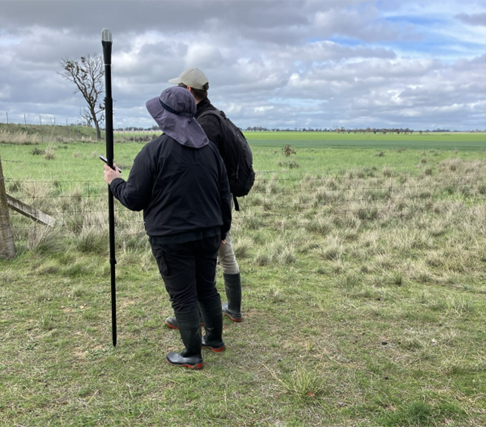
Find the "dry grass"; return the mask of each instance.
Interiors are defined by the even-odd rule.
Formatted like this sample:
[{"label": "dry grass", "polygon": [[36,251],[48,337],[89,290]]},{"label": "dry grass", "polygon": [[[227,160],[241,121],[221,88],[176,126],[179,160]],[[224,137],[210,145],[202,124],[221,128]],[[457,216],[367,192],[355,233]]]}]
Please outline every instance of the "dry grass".
[{"label": "dry grass", "polygon": [[39,143],[41,139],[39,134],[30,134],[26,132],[19,131],[15,132],[10,132],[1,128],[0,133],[0,143],[5,143],[19,145],[35,145]]},{"label": "dry grass", "polygon": [[[440,171],[436,176],[416,177],[385,173],[385,178],[350,172],[338,178],[304,176],[300,181],[279,181],[275,175],[257,182],[251,194],[241,201],[242,211],[236,215],[233,227],[238,258],[251,258],[257,266],[294,264],[301,254],[314,254],[317,258],[326,262],[357,262],[362,270],[374,273],[381,271],[393,271],[406,281],[447,282],[456,274],[481,276],[479,267],[486,256],[482,238],[486,231],[486,206],[481,202],[481,187],[486,186],[484,162],[477,161],[469,163],[454,158],[440,163]],[[107,232],[107,219],[102,185],[89,189],[100,197],[86,197],[86,189],[79,187],[60,194],[63,190],[56,182],[49,186],[42,182],[26,181],[12,183],[10,187],[22,195],[25,201],[59,218],[70,240],[94,241],[97,233],[103,241]],[[117,233],[124,248],[147,250],[139,241],[144,235],[141,214],[129,212],[117,205]],[[467,185],[468,192],[461,191]]]},{"label": "dry grass", "polygon": [[[447,281],[453,273],[482,275],[480,257],[485,253],[483,248],[486,220],[486,206],[481,202],[486,173],[485,161],[464,162],[455,158],[440,163],[438,174],[413,177],[383,172],[384,180],[380,178],[367,178],[365,174],[348,172],[340,179],[304,176],[292,189],[288,185],[284,190],[274,176],[257,184],[256,189],[245,201],[246,206],[252,206],[251,210],[246,209],[242,223],[248,234],[264,226],[288,231],[288,244],[292,246],[293,232],[303,228],[310,233],[309,238],[320,242],[316,254],[324,260],[333,261],[344,259],[352,255],[361,261],[368,257],[370,271],[396,270],[404,280]],[[259,252],[254,261],[260,265],[279,262],[271,249]],[[300,212],[294,221],[284,220],[296,208]],[[296,252],[304,252],[301,242],[296,242]],[[265,209],[265,203],[270,204],[272,209]]]}]

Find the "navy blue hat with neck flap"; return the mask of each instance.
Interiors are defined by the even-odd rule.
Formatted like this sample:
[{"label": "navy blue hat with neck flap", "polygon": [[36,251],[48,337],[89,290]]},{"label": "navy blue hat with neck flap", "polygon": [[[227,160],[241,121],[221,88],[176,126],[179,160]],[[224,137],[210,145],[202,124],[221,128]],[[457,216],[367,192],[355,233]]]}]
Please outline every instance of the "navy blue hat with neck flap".
[{"label": "navy blue hat with neck flap", "polygon": [[177,141],[179,144],[195,148],[201,148],[209,143],[208,138],[194,116],[197,110],[196,104],[192,95],[186,88],[178,87],[171,87],[163,91],[161,95],[146,102],[146,107],[148,111],[163,132]]}]

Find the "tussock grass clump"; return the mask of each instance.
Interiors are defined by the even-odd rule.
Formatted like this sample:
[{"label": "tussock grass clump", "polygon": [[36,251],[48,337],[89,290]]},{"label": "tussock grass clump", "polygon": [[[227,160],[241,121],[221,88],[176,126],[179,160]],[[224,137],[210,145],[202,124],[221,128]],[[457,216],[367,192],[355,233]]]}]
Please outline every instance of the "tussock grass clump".
[{"label": "tussock grass clump", "polygon": [[273,285],[272,285],[269,290],[269,300],[273,303],[275,304],[278,303],[285,301],[285,299],[280,289],[277,287]]},{"label": "tussock grass clump", "polygon": [[331,203],[339,201],[340,197],[339,193],[335,190],[329,189],[325,187],[320,187],[314,192],[315,200],[316,205],[325,204]]},{"label": "tussock grass clump", "polygon": [[250,238],[243,236],[241,237],[237,237],[233,242],[233,248],[235,255],[237,259],[241,259],[248,258],[253,247],[253,242]]},{"label": "tussock grass clump", "polygon": [[299,168],[300,166],[298,162],[294,161],[282,161],[277,164],[280,166],[286,168],[292,169]]},{"label": "tussock grass clump", "polygon": [[329,234],[335,227],[335,226],[329,218],[314,218],[305,222],[305,227],[309,232],[316,233],[322,236]]},{"label": "tussock grass clump", "polygon": [[312,196],[307,193],[300,193],[293,199],[293,204],[296,209],[299,209],[305,206],[309,206],[311,204],[312,200]]},{"label": "tussock grass clump", "polygon": [[286,246],[286,247],[279,251],[279,253],[276,257],[279,263],[279,264],[283,265],[288,264],[292,264],[296,262],[296,258],[295,249],[293,246]]},{"label": "tussock grass clump", "polygon": [[74,241],[74,245],[77,250],[83,253],[94,253],[102,255],[107,253],[108,249],[108,244],[107,244],[109,236],[108,234],[108,230],[100,230],[91,226],[90,228],[83,228],[81,232],[75,237]]},{"label": "tussock grass clump", "polygon": [[296,251],[292,243],[286,238],[282,239],[278,239],[272,242],[266,242],[257,252],[254,258],[254,263],[260,266],[272,264],[286,265],[295,263],[297,259],[296,256]]},{"label": "tussock grass clump", "polygon": [[40,138],[39,134],[31,134],[22,131],[10,132],[6,130],[2,129],[0,131],[0,143],[5,143],[19,145],[35,145],[39,143],[41,138]]},{"label": "tussock grass clump", "polygon": [[54,229],[41,225],[35,225],[30,228],[28,236],[28,249],[31,251],[46,255],[55,253],[63,250],[64,243],[63,240],[62,235],[59,229]]},{"label": "tussock grass clump", "polygon": [[344,250],[343,246],[337,243],[331,243],[326,245],[320,246],[317,250],[317,252],[320,257],[325,260],[336,260],[340,259],[344,251]]},{"label": "tussock grass clump", "polygon": [[265,266],[271,264],[273,260],[272,255],[268,253],[265,251],[261,250],[259,251],[258,251],[255,257],[253,262],[258,266]]},{"label": "tussock grass clump", "polygon": [[47,313],[43,314],[38,323],[40,329],[44,331],[50,331],[54,329],[55,327],[55,322],[54,315],[51,311]]},{"label": "tussock grass clump", "polygon": [[51,147],[47,147],[44,151],[44,159],[48,160],[52,160],[55,159],[55,152],[53,148]]},{"label": "tussock grass clump", "polygon": [[18,180],[13,180],[9,182],[8,181],[7,188],[8,192],[11,193],[20,192],[22,188],[22,183]]},{"label": "tussock grass clump", "polygon": [[265,202],[265,195],[263,194],[258,193],[254,192],[251,196],[246,197],[245,202],[245,206],[249,207],[254,206],[263,206]]},{"label": "tussock grass clump", "polygon": [[44,149],[40,149],[36,147],[34,148],[30,151],[31,154],[35,156],[38,155],[43,155],[45,154],[45,150]]},{"label": "tussock grass clump", "polygon": [[272,376],[277,382],[283,391],[294,397],[301,399],[308,399],[325,394],[329,387],[323,379],[312,370],[303,366],[299,366],[289,374],[283,374],[279,375],[274,371],[268,368],[267,368]]},{"label": "tussock grass clump", "polygon": [[245,215],[245,220],[243,223],[245,228],[252,230],[257,230],[264,227],[264,218],[260,215],[258,215],[255,211],[251,211],[249,210]]},{"label": "tussock grass clump", "polygon": [[24,197],[27,201],[32,200],[39,199],[39,200],[47,198],[50,192],[50,186],[43,182],[38,181],[34,180],[28,181],[23,181],[22,186],[22,190]]},{"label": "tussock grass clump", "polygon": [[258,193],[264,192],[266,188],[268,181],[268,179],[264,177],[259,174],[256,174],[255,179],[255,181],[249,196],[250,197],[255,194]]},{"label": "tussock grass clump", "polygon": [[351,271],[347,271],[344,275],[339,276],[336,280],[336,283],[338,287],[345,289],[349,289],[357,287],[361,287],[363,280],[362,276],[357,273]]},{"label": "tussock grass clump", "polygon": [[447,297],[446,302],[447,311],[456,314],[456,315],[473,314],[475,310],[475,307],[473,302],[461,296],[455,297]]},{"label": "tussock grass clump", "polygon": [[455,172],[459,170],[463,165],[463,161],[461,159],[453,158],[451,159],[447,159],[443,161],[439,164],[439,166],[442,170]]},{"label": "tussock grass clump", "polygon": [[269,181],[267,183],[266,188],[265,190],[267,194],[276,194],[280,193],[283,189],[283,187],[278,181],[275,175],[273,175]]}]

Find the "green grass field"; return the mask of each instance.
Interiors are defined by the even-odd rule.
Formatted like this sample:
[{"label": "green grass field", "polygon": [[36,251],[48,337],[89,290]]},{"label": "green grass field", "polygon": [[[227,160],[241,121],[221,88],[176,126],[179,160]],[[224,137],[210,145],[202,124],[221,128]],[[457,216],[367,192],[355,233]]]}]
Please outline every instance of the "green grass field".
[{"label": "green grass field", "polygon": [[[255,169],[263,173],[275,172],[302,175],[306,173],[331,175],[352,169],[379,168],[391,168],[414,174],[419,171],[423,157],[428,156],[430,162],[437,164],[449,157],[474,160],[486,158],[486,134],[375,135],[377,136],[363,135],[308,132],[248,132],[246,135],[254,153]],[[33,179],[56,179],[61,175],[65,178],[70,177],[74,181],[91,180],[99,174],[100,161],[97,157],[106,153],[105,141],[92,140],[80,145],[68,139],[48,142],[38,142],[34,145],[4,144],[0,153],[6,168],[12,163],[10,178],[27,178],[25,171],[13,165],[30,165],[28,174]],[[140,151],[144,143],[133,143],[126,139],[134,135],[127,135],[115,144],[115,160],[119,166],[128,171],[136,154]],[[283,149],[287,143],[296,153],[287,157],[283,155]],[[44,149],[54,150],[55,159],[45,160]]]},{"label": "green grass field", "polygon": [[324,148],[375,149],[395,149],[404,148],[408,149],[429,150],[435,149],[440,150],[476,151],[486,151],[486,134],[482,133],[435,133],[421,134],[417,133],[411,134],[376,134],[370,133],[364,134],[325,132],[246,132],[245,134],[252,146],[278,147],[285,143],[296,147],[317,148]]},{"label": "green grass field", "polygon": [[[18,255],[14,260],[0,260],[0,426],[450,426],[461,427],[486,425],[486,358],[484,325],[486,304],[486,162],[484,134],[377,135],[369,140],[367,135],[248,133],[258,178],[250,195],[241,200],[241,211],[234,214],[233,237],[243,280],[243,323],[224,322],[225,353],[204,353],[205,368],[194,373],[165,364],[165,353],[182,349],[178,333],[165,327],[163,321],[172,311],[144,232],[142,217],[116,204],[118,347],[111,346],[110,292],[106,185],[102,179],[104,143],[57,140],[30,145],[0,144],[7,193],[55,217],[58,225],[50,229],[12,212],[11,217]],[[117,142],[114,157],[126,176],[142,143]],[[287,156],[283,150],[286,143],[296,152]],[[217,284],[225,299],[220,270]]]}]

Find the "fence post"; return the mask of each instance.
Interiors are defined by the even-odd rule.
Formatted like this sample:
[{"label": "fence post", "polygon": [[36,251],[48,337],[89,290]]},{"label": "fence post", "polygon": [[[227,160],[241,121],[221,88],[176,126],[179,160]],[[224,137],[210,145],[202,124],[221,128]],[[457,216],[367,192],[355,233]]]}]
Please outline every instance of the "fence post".
[{"label": "fence post", "polygon": [[3,174],[1,159],[0,157],[0,257],[10,259],[15,256],[15,249],[13,235],[9,218],[8,204],[7,201],[5,185]]}]

